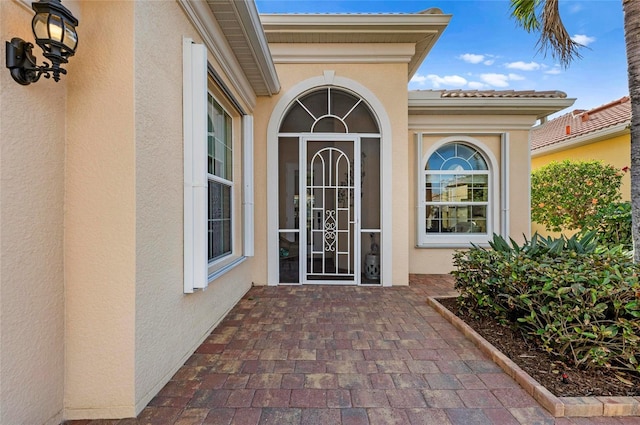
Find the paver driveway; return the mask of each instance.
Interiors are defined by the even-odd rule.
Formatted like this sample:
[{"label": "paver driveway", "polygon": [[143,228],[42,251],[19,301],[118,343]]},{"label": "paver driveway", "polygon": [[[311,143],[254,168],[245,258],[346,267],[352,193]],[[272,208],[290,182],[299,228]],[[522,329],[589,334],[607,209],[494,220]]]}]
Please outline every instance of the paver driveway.
[{"label": "paver driveway", "polygon": [[327,424],[433,424],[437,425],[512,424],[639,424],[640,418],[580,418],[555,420],[509,377],[479,351],[458,331],[426,304],[426,296],[451,291],[452,283],[448,276],[413,276],[411,286],[387,288],[339,286],[289,286],[252,288],[187,362],[136,419],[113,421],[72,421],[74,425],[119,424],[169,424],[190,425],[213,424]]}]

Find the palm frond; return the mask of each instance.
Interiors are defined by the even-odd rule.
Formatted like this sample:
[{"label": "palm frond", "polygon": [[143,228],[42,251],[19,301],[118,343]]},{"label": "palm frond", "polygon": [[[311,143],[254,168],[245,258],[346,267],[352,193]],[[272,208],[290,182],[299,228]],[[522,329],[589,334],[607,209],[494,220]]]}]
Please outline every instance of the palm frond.
[{"label": "palm frond", "polygon": [[541,32],[537,45],[540,52],[545,55],[550,52],[553,58],[558,60],[563,68],[567,68],[574,59],[582,58],[579,49],[582,45],[572,40],[563,23],[559,11],[559,4],[558,0],[510,0],[511,16],[516,19],[517,23],[528,32]]},{"label": "palm frond", "polygon": [[542,13],[542,26],[540,38],[538,42],[539,50],[545,55],[547,51],[551,51],[552,57],[559,60],[560,64],[565,68],[575,59],[582,58],[578,50],[582,45],[572,40],[565,27],[561,19],[559,11],[558,0],[545,0]]},{"label": "palm frond", "polygon": [[510,0],[511,16],[516,19],[517,24],[523,28],[528,32],[539,31],[541,27],[541,24],[537,16],[536,10],[539,6],[541,0]]}]

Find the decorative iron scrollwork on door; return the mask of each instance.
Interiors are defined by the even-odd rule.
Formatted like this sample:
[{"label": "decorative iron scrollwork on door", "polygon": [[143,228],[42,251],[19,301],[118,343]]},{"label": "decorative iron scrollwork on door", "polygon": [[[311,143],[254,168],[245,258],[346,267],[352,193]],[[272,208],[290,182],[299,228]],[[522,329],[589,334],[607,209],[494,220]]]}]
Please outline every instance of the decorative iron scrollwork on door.
[{"label": "decorative iron scrollwork on door", "polygon": [[336,210],[325,210],[324,229],[324,239],[325,251],[335,252],[336,236]]}]

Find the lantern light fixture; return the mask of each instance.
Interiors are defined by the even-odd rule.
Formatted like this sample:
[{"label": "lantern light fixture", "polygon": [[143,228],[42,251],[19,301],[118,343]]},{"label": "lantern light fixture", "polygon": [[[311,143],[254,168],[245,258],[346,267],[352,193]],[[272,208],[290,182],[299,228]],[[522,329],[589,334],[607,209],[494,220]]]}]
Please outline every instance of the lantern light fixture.
[{"label": "lantern light fixture", "polygon": [[60,0],[40,0],[31,4],[35,14],[31,24],[36,43],[43,51],[43,56],[52,63],[44,62],[42,66],[37,65],[36,59],[32,53],[33,44],[16,37],[6,43],[6,65],[15,81],[22,85],[26,85],[38,81],[42,75],[46,78],[52,77],[56,82],[60,80],[60,75],[68,72],[60,65],[68,63],[68,58],[75,54],[78,40],[76,29],[78,21],[67,8],[62,5]]}]

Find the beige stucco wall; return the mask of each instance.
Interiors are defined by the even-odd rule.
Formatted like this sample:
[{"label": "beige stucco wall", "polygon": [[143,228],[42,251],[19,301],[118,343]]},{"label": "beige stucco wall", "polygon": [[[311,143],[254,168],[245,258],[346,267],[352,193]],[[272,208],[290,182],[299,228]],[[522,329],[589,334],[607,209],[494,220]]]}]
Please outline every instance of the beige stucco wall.
[{"label": "beige stucco wall", "polygon": [[[182,36],[200,40],[179,5],[175,1],[152,2],[123,2],[82,2],[83,25],[89,30],[82,33],[82,51],[75,58],[76,77],[69,87],[66,203],[66,292],[67,312],[65,417],[69,419],[131,417],[136,415],[162,387],[208,334],[251,285],[251,259],[210,283],[206,291],[183,295],[183,209]],[[238,148],[233,160],[238,164],[242,154]],[[209,61],[223,74],[211,55]],[[239,225],[241,214],[238,207],[235,216]],[[240,132],[238,121],[235,127],[238,141]]]},{"label": "beige stucco wall", "polygon": [[32,42],[31,20],[34,13],[18,1],[0,1],[0,33],[2,41],[1,54],[3,65],[0,74],[0,326],[0,424],[58,424],[62,418],[64,353],[63,208],[64,187],[65,81],[55,82],[43,79],[34,85],[22,86],[14,82],[4,65],[5,49],[4,41],[16,36]]},{"label": "beige stucco wall", "polygon": [[134,89],[134,69],[133,29],[135,2],[81,2],[83,32],[68,80],[67,147],[65,212],[65,273],[66,335],[65,418],[118,417],[134,416],[135,293],[136,266],[135,247],[136,225]]},{"label": "beige stucco wall", "polygon": [[[222,318],[250,288],[253,259],[249,259],[221,277],[210,283],[206,290],[187,295],[182,293],[183,214],[182,63],[182,36],[188,36],[199,42],[199,37],[176,2],[138,2],[135,9],[136,129],[136,303],[135,376],[137,410],[141,409],[170,378]],[[234,249],[238,255],[242,253],[241,211],[242,187],[241,173],[240,120],[234,119],[234,220],[235,228]],[[241,99],[211,54],[209,60],[226,82],[236,98]],[[251,108],[246,104],[242,107],[251,114]],[[228,108],[222,98],[218,100]]]},{"label": "beige stucco wall", "polygon": [[[482,115],[410,115],[408,144],[412,152],[407,168],[409,172],[407,178],[411,207],[409,211],[409,241],[407,247],[409,255],[409,265],[410,273],[423,274],[435,274],[448,273],[453,270],[453,255],[456,250],[462,248],[439,247],[417,248],[417,226],[416,209],[418,180],[415,157],[417,148],[415,138],[417,133],[432,133],[423,137],[423,154],[432,145],[442,139],[456,135],[472,137],[485,145],[494,155],[496,162],[497,192],[493,195],[498,198],[492,213],[500,216],[502,207],[500,203],[501,179],[500,164],[503,156],[501,150],[501,133],[508,133],[509,145],[509,234],[514,240],[521,241],[530,234],[529,181],[529,135],[528,128],[536,121],[534,116]],[[500,234],[501,225],[500,220],[493,231]]]},{"label": "beige stucco wall", "polygon": [[[259,98],[255,116],[255,180],[256,184],[255,211],[267,211],[267,197],[266,193],[267,169],[271,165],[267,163],[267,129],[274,107],[282,97],[290,93],[292,87],[308,79],[322,77],[325,71],[335,71],[335,76],[351,79],[370,90],[383,105],[391,125],[392,147],[392,174],[386,182],[393,188],[392,199],[383,200],[384,204],[392,208],[393,225],[392,229],[383,229],[387,238],[391,236],[393,271],[391,280],[394,285],[408,285],[408,258],[406,254],[406,247],[408,243],[408,212],[409,208],[408,189],[405,184],[406,178],[406,166],[409,154],[408,147],[405,142],[407,138],[407,84],[406,80],[407,64],[352,64],[346,63],[328,64],[277,64],[276,66],[282,89],[278,95],[268,98]],[[253,280],[259,284],[265,284],[267,280],[267,229],[266,214],[256,214],[256,261]]]}]

